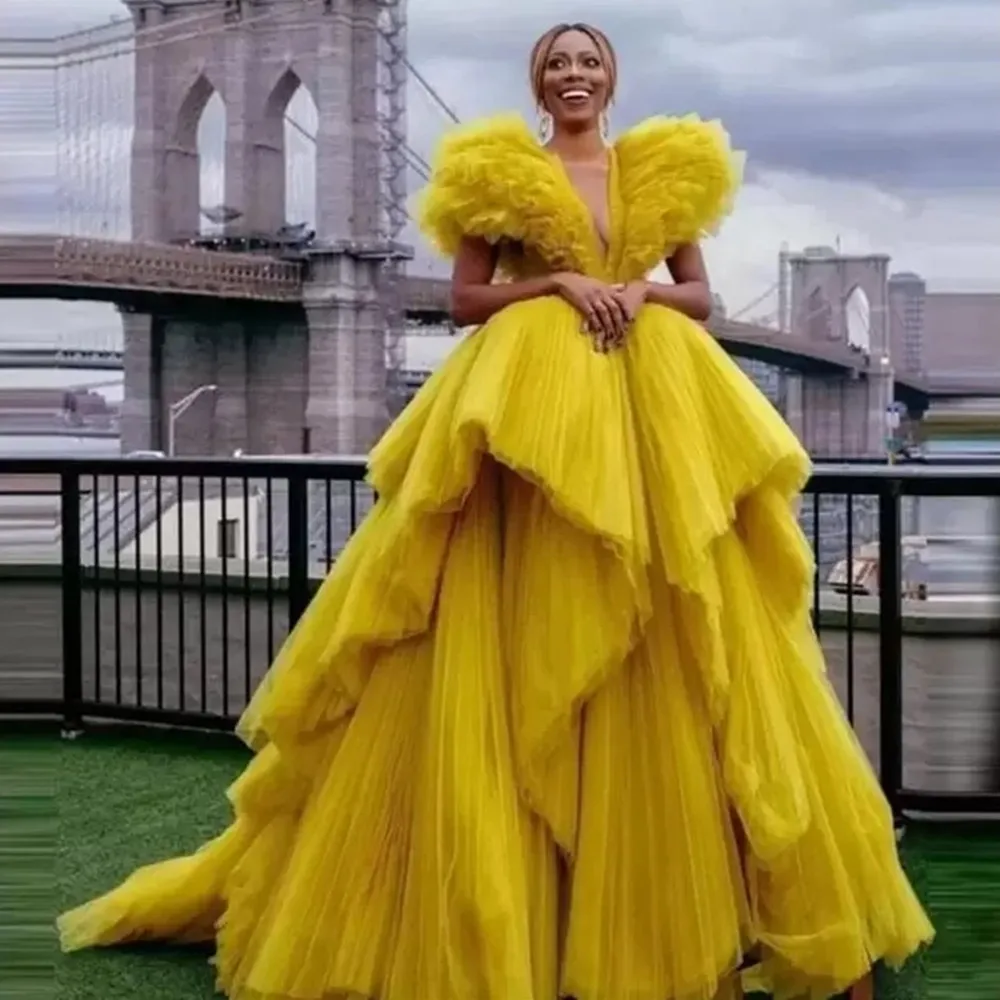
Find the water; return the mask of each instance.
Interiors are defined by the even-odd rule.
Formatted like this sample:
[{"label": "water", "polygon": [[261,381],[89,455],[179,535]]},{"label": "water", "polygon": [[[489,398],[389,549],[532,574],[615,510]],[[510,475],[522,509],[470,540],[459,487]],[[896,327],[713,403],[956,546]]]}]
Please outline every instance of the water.
[{"label": "water", "polygon": [[94,370],[87,369],[71,370],[49,369],[0,369],[0,389],[29,388],[92,389],[102,394],[111,402],[121,402],[123,395],[123,378],[121,373],[102,369]]},{"label": "water", "polygon": [[904,516],[905,530],[909,533],[925,536],[994,536],[1000,523],[996,500],[984,497],[927,497],[913,499],[914,514],[910,517]]},{"label": "water", "polygon": [[[123,383],[121,374],[105,370],[11,369],[0,371],[0,389],[31,388],[90,389],[101,394],[111,403],[120,403],[123,396]],[[0,458],[57,458],[70,457],[95,458],[114,457],[120,454],[119,440],[112,438],[75,437],[66,435],[40,436],[24,436],[0,433]]]}]

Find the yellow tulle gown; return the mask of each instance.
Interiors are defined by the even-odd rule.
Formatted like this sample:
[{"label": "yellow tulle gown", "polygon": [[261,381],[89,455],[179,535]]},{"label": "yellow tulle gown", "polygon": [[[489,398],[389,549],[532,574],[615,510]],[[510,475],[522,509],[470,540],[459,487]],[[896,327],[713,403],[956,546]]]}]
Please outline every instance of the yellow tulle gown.
[{"label": "yellow tulle gown", "polygon": [[[381,499],[341,556],[245,713],[239,732],[258,753],[230,792],[234,824],[193,855],[141,868],[119,887],[59,919],[66,949],[148,939],[215,940],[218,987],[235,1000],[699,1000],[738,995],[740,965],[750,948],[760,955],[753,979],[779,996],[829,997],[863,976],[878,958],[900,963],[934,933],[898,864],[891,816],[875,778],[831,691],[808,614],[813,563],[791,508],[808,474],[808,459],[778,414],[701,326],[664,307],[645,305],[620,352],[597,354],[572,307],[555,296],[509,306],[461,344],[374,449],[370,475]],[[699,239],[725,216],[739,181],[738,163],[720,126],[695,119],[649,119],[614,144],[610,190],[613,238],[606,254],[565,172],[520,119],[511,115],[459,129],[444,140],[420,210],[424,231],[447,253],[468,233],[498,243],[508,275],[565,267],[619,282],[641,277],[676,246]]]}]

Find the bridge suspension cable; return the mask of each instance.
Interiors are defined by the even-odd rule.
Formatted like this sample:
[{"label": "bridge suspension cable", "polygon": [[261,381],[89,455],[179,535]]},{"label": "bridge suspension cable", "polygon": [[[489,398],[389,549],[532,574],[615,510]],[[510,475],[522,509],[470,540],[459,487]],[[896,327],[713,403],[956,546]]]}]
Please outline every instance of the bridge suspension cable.
[{"label": "bridge suspension cable", "polygon": [[[135,27],[128,18],[47,41],[55,78],[57,217],[43,227],[71,236],[129,240],[132,214],[130,177],[134,123],[134,60],[148,49],[218,36],[234,28],[217,13],[200,11],[157,25]],[[384,149],[397,145],[395,169],[387,162],[386,175],[406,169],[424,182],[429,172],[428,160],[408,142],[399,143],[393,133],[398,126],[399,110],[390,108],[379,113]],[[374,25],[384,38],[406,74],[451,122],[459,122],[458,113],[407,56],[399,40],[388,37],[383,13]],[[301,13],[282,7],[242,15],[240,28],[261,26],[286,32],[314,29],[300,21]],[[289,205],[314,205],[315,171],[292,162],[288,164]],[[221,189],[223,166],[218,157],[203,157],[202,182]],[[289,127],[312,143],[315,139],[294,116],[288,115]],[[361,15],[328,15],[355,24],[372,20]],[[303,5],[316,6],[323,0],[303,0]]]},{"label": "bridge suspension cable", "polygon": [[[281,5],[262,11],[243,4],[243,13],[221,13],[218,6],[170,18],[158,24],[136,25],[128,19],[38,42],[32,60],[53,75],[56,145],[56,218],[39,223],[33,230],[73,237],[130,241],[133,216],[131,172],[135,123],[136,64],[158,47],[202,45],[229,32],[259,29],[282,36],[315,30],[315,22],[302,17],[303,8],[324,6],[324,21],[369,27],[375,32],[379,55],[373,79],[377,94],[376,126],[381,135],[380,209],[377,225],[396,241],[406,221],[404,176],[409,173],[426,182],[431,165],[404,135],[405,109],[402,91],[408,79],[415,91],[424,93],[449,122],[459,122],[458,114],[406,55],[403,8],[381,3],[376,16],[329,13],[323,0],[303,0],[297,5]],[[286,217],[298,205],[315,209],[315,153],[311,161],[297,152],[288,133],[315,146],[315,129],[310,130],[296,114],[286,114]],[[224,146],[209,156],[202,151],[199,202],[203,206],[210,187],[223,204]],[[210,118],[218,115],[222,102],[215,96],[209,103],[195,101],[203,117],[199,132],[227,134],[223,123]],[[175,152],[194,156],[198,151],[180,144]],[[288,222],[312,221],[298,217]]]},{"label": "bridge suspension cable", "polygon": [[[431,172],[431,167],[427,160],[417,152],[407,143],[404,147],[404,154],[410,167],[423,181],[427,181]],[[317,137],[291,115],[286,114],[285,119],[294,131],[315,145],[317,141]]]},{"label": "bridge suspension cable", "polygon": [[424,90],[432,100],[451,120],[455,124],[460,124],[460,119],[457,114],[440,95],[439,93],[413,65],[407,58],[404,62],[406,68],[414,79]]},{"label": "bridge suspension cable", "polygon": [[752,310],[756,308],[776,292],[779,284],[775,282],[759,295],[736,311],[730,314],[728,318],[732,320],[737,320],[744,316]]}]

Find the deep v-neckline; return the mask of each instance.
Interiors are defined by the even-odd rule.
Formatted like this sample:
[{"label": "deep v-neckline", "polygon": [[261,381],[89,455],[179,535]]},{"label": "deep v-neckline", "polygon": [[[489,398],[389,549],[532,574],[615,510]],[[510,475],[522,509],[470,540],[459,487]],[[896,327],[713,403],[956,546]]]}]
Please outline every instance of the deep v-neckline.
[{"label": "deep v-neckline", "polygon": [[[563,168],[578,198],[586,209],[597,238],[605,256],[610,252],[612,237],[610,193],[611,167],[611,156],[609,151],[601,164],[591,163],[573,164],[562,161]],[[601,182],[593,184],[587,174],[594,171],[593,179]],[[603,190],[603,205],[595,203]]]},{"label": "deep v-neckline", "polygon": [[616,150],[612,145],[607,148],[607,168],[604,188],[605,192],[607,228],[607,240],[602,236],[598,219],[589,202],[583,195],[575,182],[565,162],[555,151],[543,146],[545,152],[585,222],[590,239],[594,263],[598,269],[606,273],[614,270],[614,255],[617,251],[620,214],[618,183],[618,168]]}]

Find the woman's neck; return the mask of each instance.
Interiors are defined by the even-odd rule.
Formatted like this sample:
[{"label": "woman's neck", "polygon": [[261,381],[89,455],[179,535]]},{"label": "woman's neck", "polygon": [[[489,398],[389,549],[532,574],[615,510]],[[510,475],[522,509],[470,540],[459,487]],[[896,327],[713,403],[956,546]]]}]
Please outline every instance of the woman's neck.
[{"label": "woman's neck", "polygon": [[549,144],[549,148],[567,162],[582,162],[593,161],[601,158],[605,155],[607,146],[598,129],[594,128],[577,132],[563,131],[557,131],[553,136]]}]

